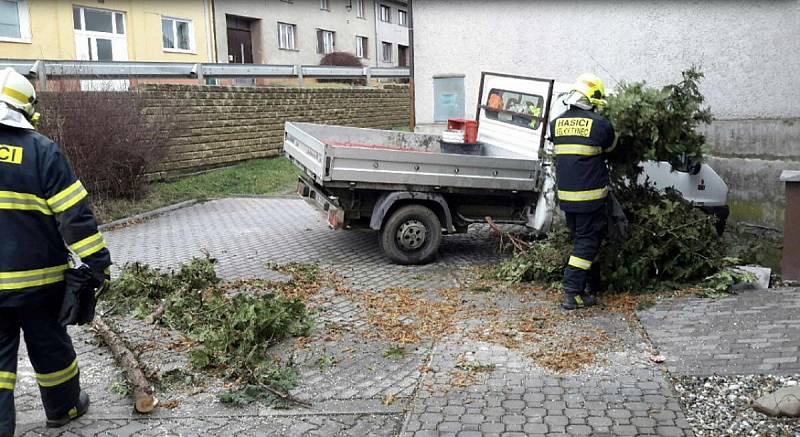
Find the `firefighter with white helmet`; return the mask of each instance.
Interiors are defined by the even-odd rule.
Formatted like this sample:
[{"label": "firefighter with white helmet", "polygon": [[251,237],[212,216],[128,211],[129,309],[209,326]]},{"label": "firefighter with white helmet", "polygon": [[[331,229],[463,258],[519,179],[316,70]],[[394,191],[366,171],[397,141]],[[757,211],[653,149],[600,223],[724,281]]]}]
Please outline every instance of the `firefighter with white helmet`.
[{"label": "firefighter with white helmet", "polygon": [[612,124],[605,118],[595,112],[596,108],[605,104],[605,88],[601,80],[593,74],[587,73],[578,77],[566,101],[569,106],[568,110],[552,121],[550,128],[551,136],[554,147],[559,204],[566,216],[566,220],[573,237],[573,249],[565,270],[563,282],[564,294],[561,307],[569,310],[595,305],[598,301],[590,292],[601,289],[599,274],[594,262],[606,234],[608,221],[606,203],[608,195],[609,174],[603,156],[615,147],[615,134]]},{"label": "firefighter with white helmet", "polygon": [[[48,427],[61,426],[86,413],[90,399],[80,387],[80,373],[76,354],[65,325],[87,323],[94,315],[95,294],[107,281],[111,262],[110,255],[88,203],[87,192],[74,173],[57,145],[34,129],[39,115],[35,112],[36,94],[34,87],[24,76],[9,68],[0,72],[0,227],[3,231],[3,241],[0,245],[0,437],[13,436],[15,429],[14,389],[17,379],[17,354],[22,330],[40,390]],[[80,258],[82,265],[75,269],[70,252]]]}]

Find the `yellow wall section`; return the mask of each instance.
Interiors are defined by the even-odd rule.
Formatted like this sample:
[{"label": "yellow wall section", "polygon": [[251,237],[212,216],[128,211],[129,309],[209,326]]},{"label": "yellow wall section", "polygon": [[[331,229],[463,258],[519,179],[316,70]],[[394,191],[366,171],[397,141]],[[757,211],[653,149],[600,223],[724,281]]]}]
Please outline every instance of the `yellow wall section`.
[{"label": "yellow wall section", "polygon": [[[178,0],[168,1],[146,0],[107,0],[103,2],[82,0],[67,1],[47,0],[29,0],[32,43],[18,43],[0,42],[0,58],[75,60],[76,56],[72,12],[73,5],[124,12],[128,50],[128,59],[134,61],[159,61],[208,62],[208,42],[211,38],[207,34],[206,17],[210,17],[210,11],[204,13],[205,6],[203,0]],[[175,53],[165,52],[162,46],[161,16],[192,20],[196,48],[194,53]]]}]

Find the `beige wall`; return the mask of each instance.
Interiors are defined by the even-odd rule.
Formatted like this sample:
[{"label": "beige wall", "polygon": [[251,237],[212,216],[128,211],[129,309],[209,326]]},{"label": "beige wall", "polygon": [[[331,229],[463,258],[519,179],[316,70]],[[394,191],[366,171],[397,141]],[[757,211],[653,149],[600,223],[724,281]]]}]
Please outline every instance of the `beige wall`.
[{"label": "beige wall", "polygon": [[[128,56],[128,60],[152,61],[213,62],[213,49],[209,49],[209,34],[210,4],[202,0],[178,0],[168,1],[146,0],[107,0],[100,5],[97,1],[77,0],[69,1],[45,0],[28,0],[32,39],[30,43],[0,42],[0,58],[43,59],[68,60],[76,59],[75,34],[73,28],[72,5],[80,5],[97,9],[103,9],[124,12],[125,18]],[[161,15],[165,16],[192,20],[196,50],[192,53],[168,53],[162,48]]]}]

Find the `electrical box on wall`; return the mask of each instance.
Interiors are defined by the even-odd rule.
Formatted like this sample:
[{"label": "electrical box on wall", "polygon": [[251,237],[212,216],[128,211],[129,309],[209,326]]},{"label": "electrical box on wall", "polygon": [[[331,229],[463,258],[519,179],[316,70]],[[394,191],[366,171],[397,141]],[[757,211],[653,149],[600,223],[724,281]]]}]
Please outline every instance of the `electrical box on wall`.
[{"label": "electrical box on wall", "polygon": [[434,97],[434,122],[445,122],[449,119],[454,118],[465,118],[465,94],[464,75],[438,75],[433,77]]}]

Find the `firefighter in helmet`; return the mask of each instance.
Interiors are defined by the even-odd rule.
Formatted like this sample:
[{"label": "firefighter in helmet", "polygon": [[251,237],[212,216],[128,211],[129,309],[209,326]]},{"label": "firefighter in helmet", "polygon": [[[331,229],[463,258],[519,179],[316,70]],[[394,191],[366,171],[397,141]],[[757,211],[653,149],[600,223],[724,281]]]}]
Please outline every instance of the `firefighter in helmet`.
[{"label": "firefighter in helmet", "polygon": [[[0,437],[13,436],[15,429],[14,388],[17,381],[17,354],[22,330],[41,395],[48,427],[59,427],[84,414],[89,408],[89,398],[79,385],[80,373],[76,354],[65,326],[74,323],[74,318],[62,317],[66,308],[70,273],[80,269],[86,273],[92,289],[97,290],[107,281],[111,262],[110,255],[90,208],[85,188],[76,177],[62,152],[54,142],[34,130],[38,115],[35,111],[36,93],[33,86],[24,76],[9,68],[0,72],[0,227],[3,231],[0,247]],[[73,259],[71,252],[80,259],[80,266]]]},{"label": "firefighter in helmet", "polygon": [[606,202],[608,195],[609,177],[604,155],[615,147],[616,137],[612,124],[605,118],[594,111],[605,103],[605,88],[599,77],[589,73],[579,76],[565,102],[569,106],[568,110],[552,121],[550,129],[554,149],[556,166],[557,192],[560,208],[565,212],[567,224],[573,239],[572,252],[564,273],[562,307],[569,310],[595,305],[598,300],[588,292],[600,289],[599,273],[594,262],[606,234],[608,220]]}]

